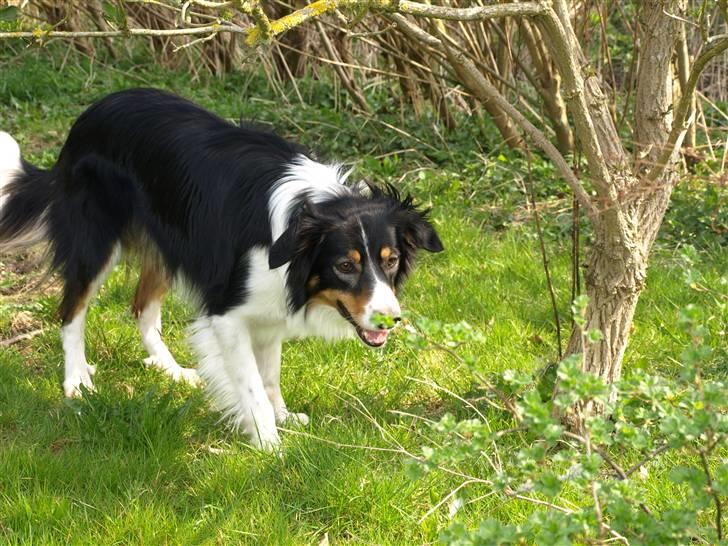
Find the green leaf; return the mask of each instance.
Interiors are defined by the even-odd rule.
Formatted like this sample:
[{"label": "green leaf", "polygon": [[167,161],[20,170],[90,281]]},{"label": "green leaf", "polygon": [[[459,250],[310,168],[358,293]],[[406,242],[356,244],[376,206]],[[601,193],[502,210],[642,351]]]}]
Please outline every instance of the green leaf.
[{"label": "green leaf", "polygon": [[588,296],[584,295],[579,295],[581,296],[576,297],[572,303],[571,308],[574,322],[582,329],[586,324],[586,319],[585,319],[588,302]]},{"label": "green leaf", "polygon": [[557,475],[552,472],[546,472],[541,475],[536,483],[537,491],[551,498],[555,497],[560,493],[562,486],[562,481]]},{"label": "green leaf", "polygon": [[703,471],[696,468],[681,465],[672,469],[669,474],[669,479],[676,483],[685,483],[696,492],[703,490],[706,484],[706,477]]},{"label": "green leaf", "polygon": [[13,22],[17,20],[20,16],[20,11],[18,7],[14,6],[9,6],[0,8],[0,21],[5,22]]}]

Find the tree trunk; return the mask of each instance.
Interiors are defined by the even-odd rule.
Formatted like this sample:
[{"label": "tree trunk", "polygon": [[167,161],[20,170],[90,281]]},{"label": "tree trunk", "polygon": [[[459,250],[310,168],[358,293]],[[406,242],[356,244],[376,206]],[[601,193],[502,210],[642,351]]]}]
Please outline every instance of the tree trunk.
[{"label": "tree trunk", "polygon": [[595,241],[588,253],[585,280],[586,293],[589,299],[587,306],[585,331],[597,329],[603,333],[603,340],[583,345],[581,332],[577,329],[573,330],[567,349],[567,354],[583,353],[583,370],[596,374],[610,384],[620,379],[623,358],[629,338],[636,306],[645,282],[647,266],[647,254],[641,250],[643,246],[637,241],[629,241],[625,243],[609,240],[609,235],[605,231],[595,234]]}]

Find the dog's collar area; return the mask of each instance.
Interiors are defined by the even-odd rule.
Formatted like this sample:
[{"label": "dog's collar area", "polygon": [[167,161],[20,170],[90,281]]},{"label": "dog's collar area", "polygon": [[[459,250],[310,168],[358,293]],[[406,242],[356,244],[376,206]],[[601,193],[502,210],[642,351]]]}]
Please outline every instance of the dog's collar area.
[{"label": "dog's collar area", "polygon": [[389,332],[388,330],[365,330],[354,320],[351,314],[343,303],[339,299],[336,302],[337,309],[342,317],[346,319],[355,329],[360,339],[367,345],[373,347],[381,347],[386,343]]}]

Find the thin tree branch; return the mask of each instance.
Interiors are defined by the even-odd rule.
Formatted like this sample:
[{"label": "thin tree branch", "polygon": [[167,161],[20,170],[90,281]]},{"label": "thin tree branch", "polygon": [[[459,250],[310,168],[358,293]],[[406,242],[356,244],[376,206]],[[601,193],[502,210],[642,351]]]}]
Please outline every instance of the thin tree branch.
[{"label": "thin tree branch", "polygon": [[[370,113],[370,109],[365,97],[362,94],[351,77],[347,74],[345,68],[338,64],[334,64],[334,69],[342,83],[348,92],[353,101],[366,113]],[[323,43],[330,58],[335,61],[339,60],[332,44],[321,22],[317,20],[316,25]]]},{"label": "thin tree branch", "polygon": [[21,341],[31,339],[43,333],[43,329],[37,329],[32,331],[23,333],[15,336],[11,338],[0,340],[0,347],[7,347],[17,343]]},{"label": "thin tree branch", "polygon": [[[563,94],[574,121],[575,134],[578,139],[589,166],[592,184],[605,205],[602,215],[591,220],[597,225],[605,225],[611,235],[625,242],[631,239],[630,227],[620,203],[617,190],[625,185],[625,181],[612,176],[602,149],[602,143],[615,133],[613,121],[609,112],[604,113],[603,96],[599,91],[597,83],[591,83],[595,88],[587,93],[587,85],[583,77],[580,61],[583,56],[569,25],[567,32],[555,11],[548,9],[537,20],[547,38],[546,42],[564,83]],[[611,161],[621,161],[622,156],[621,149],[615,149],[612,142],[610,152]],[[598,133],[590,108],[590,104],[603,126]]]},{"label": "thin tree branch", "polygon": [[709,39],[695,60],[688,80],[675,113],[672,128],[661,154],[652,170],[647,175],[647,182],[653,182],[661,176],[674,154],[679,148],[679,143],[689,127],[685,122],[699,78],[707,63],[728,48],[728,34],[714,36]]},{"label": "thin tree branch", "polygon": [[584,91],[585,86],[580,67],[570,41],[555,12],[549,9],[537,20],[550,39],[546,42],[551,46],[552,56],[558,67],[564,82],[564,96],[573,116],[576,132],[590,168],[593,184],[600,196],[614,202],[609,205],[616,205],[616,198],[611,187],[611,176],[607,168],[593,122],[589,110]]},{"label": "thin tree branch", "polygon": [[163,37],[197,35],[224,32],[236,34],[246,34],[251,29],[246,29],[233,25],[221,25],[216,24],[207,26],[172,29],[131,28],[123,30],[101,31],[67,31],[45,30],[41,28],[37,28],[32,31],[22,31],[0,32],[0,39],[11,39],[30,38],[44,41],[53,38],[107,38],[137,36]]},{"label": "thin tree branch", "polygon": [[702,465],[706,478],[706,483],[708,487],[709,493],[713,498],[716,506],[716,528],[718,541],[721,541],[723,537],[722,528],[722,508],[721,499],[719,493],[715,490],[705,451],[701,450],[699,452]]},{"label": "thin tree branch", "polygon": [[403,14],[439,19],[463,21],[481,21],[487,19],[505,17],[524,17],[541,15],[549,9],[541,2],[526,2],[498,4],[465,8],[458,8],[414,2],[407,0],[400,0],[399,2],[393,1],[388,3],[396,5],[396,10]]},{"label": "thin tree branch", "polygon": [[527,190],[528,194],[527,201],[530,200],[533,211],[534,220],[541,251],[543,265],[555,321],[557,340],[557,352],[558,360],[561,361],[563,357],[562,349],[561,324],[557,301],[553,284],[550,272],[548,255],[546,249],[538,211],[535,193],[533,188],[532,165],[532,156],[530,150],[526,150],[528,165]]},{"label": "thin tree branch", "polygon": [[651,453],[645,456],[637,463],[625,471],[626,476],[631,476],[635,472],[640,469],[643,465],[652,460],[662,453],[670,449],[669,444],[665,444]]},{"label": "thin tree branch", "polygon": [[[593,221],[598,213],[586,191],[574,174],[561,154],[548,138],[502,96],[497,90],[482,74],[470,59],[461,52],[455,51],[442,41],[407,20],[404,16],[394,13],[391,17],[402,31],[414,38],[422,40],[429,45],[444,49],[450,62],[460,77],[461,81],[481,100],[485,101],[492,100],[509,116],[520,126],[522,130],[532,138],[537,146],[552,160],[573,191],[580,203],[586,210]],[[463,80],[469,80],[470,86]]]}]

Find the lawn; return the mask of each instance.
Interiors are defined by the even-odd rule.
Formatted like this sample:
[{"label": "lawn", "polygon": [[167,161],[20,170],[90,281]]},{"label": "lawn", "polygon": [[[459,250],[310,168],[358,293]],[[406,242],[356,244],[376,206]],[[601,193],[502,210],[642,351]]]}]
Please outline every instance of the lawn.
[{"label": "lawn", "polygon": [[[90,311],[86,335],[88,360],[97,366],[96,392],[70,402],[62,397],[62,353],[55,314],[59,290],[54,280],[36,287],[42,271],[35,254],[3,257],[0,281],[0,338],[43,328],[41,334],[0,350],[0,542],[15,544],[326,544],[414,544],[434,542],[453,517],[471,527],[487,516],[519,521],[529,508],[522,503],[485,499],[472,502],[453,515],[449,504],[430,510],[460,482],[454,477],[435,473],[416,481],[407,476],[406,457],[394,449],[395,442],[418,454],[422,444],[437,441],[421,423],[449,412],[465,417],[470,411],[458,398],[478,398],[471,372],[436,352],[415,352],[400,330],[383,350],[368,350],[355,340],[328,345],[314,340],[290,342],[284,348],[282,385],[289,408],[311,415],[310,427],[284,432],[282,456],[256,452],[218,421],[201,391],[174,383],[143,364],[144,353],[129,309],[137,272],[129,265],[118,266]],[[330,103],[331,86],[313,80],[302,86],[307,105],[275,95],[255,72],[193,82],[183,73],[132,65],[113,67],[81,60],[65,63],[60,52],[0,50],[0,128],[14,135],[29,160],[45,167],[53,163],[72,121],[92,101],[111,91],[138,85],[154,85],[176,91],[233,120],[242,116],[273,124],[287,136],[316,147],[322,156],[354,163],[357,176],[396,183],[433,208],[432,217],[447,251],[423,257],[404,291],[403,305],[411,314],[451,322],[464,320],[483,331],[483,339],[463,347],[487,373],[511,369],[536,373],[555,357],[555,332],[538,244],[520,187],[523,165],[490,140],[478,137],[476,124],[465,120],[447,149],[426,121],[400,120],[388,110],[387,88],[375,90],[385,123],[358,117]],[[725,292],[728,255],[717,236],[699,247],[693,269],[708,290],[694,289],[685,280],[681,241],[667,232],[655,253],[625,362],[626,375],[658,370],[668,375],[677,373],[676,359],[687,339],[677,326],[679,309],[692,302],[704,309],[714,344],[713,374],[724,374],[726,309],[716,291]],[[548,226],[546,237],[562,317],[569,317],[569,235],[559,228],[567,201],[544,166],[535,180]],[[164,307],[165,339],[180,362],[195,365],[184,338],[195,312],[175,295]],[[649,475],[652,505],[679,505],[684,492],[669,485],[660,466]],[[511,426],[496,411],[485,412],[496,429]],[[488,492],[476,487],[464,493],[466,501]]]}]

